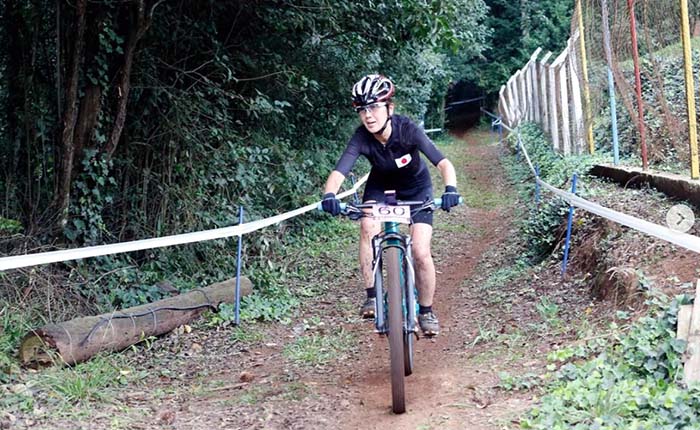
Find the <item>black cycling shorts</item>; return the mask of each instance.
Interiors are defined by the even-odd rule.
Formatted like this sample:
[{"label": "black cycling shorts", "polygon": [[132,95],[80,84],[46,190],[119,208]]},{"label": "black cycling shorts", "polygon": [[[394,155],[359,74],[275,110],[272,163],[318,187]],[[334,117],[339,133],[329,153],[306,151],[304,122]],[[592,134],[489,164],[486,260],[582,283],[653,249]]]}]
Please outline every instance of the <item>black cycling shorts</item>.
[{"label": "black cycling shorts", "polygon": [[[433,199],[432,188],[430,185],[429,187],[421,189],[416,192],[412,191],[408,194],[397,190],[397,200],[410,201],[419,201],[423,202],[429,199]],[[370,201],[384,202],[385,198],[385,188],[368,182],[363,193],[363,203]],[[432,226],[433,220],[433,212],[428,210],[423,210],[413,215],[412,220],[413,223],[424,223]]]}]

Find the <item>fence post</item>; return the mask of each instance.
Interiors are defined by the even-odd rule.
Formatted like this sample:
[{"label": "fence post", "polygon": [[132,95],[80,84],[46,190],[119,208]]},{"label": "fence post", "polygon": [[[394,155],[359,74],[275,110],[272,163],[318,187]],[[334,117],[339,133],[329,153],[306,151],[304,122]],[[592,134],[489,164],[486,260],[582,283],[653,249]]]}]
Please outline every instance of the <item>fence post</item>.
[{"label": "fence post", "polygon": [[504,85],[502,85],[499,91],[499,109],[498,107],[499,118],[505,117],[506,122],[510,116],[509,111],[509,103],[507,97],[507,87]]},{"label": "fence post", "polygon": [[570,72],[571,98],[573,110],[573,131],[572,135],[573,141],[573,153],[580,154],[584,146],[584,123],[580,84],[579,83],[579,72],[575,54],[575,42],[580,36],[578,29],[570,41],[568,62]]},{"label": "fence post", "polygon": [[582,64],[582,70],[585,104],[585,118],[586,134],[589,147],[589,153],[592,154],[595,152],[595,147],[593,139],[593,134],[592,113],[589,80],[587,66],[587,58],[585,40],[583,19],[582,12],[581,0],[577,0],[576,5],[578,17],[578,22],[580,37],[581,60]]},{"label": "fence post", "polygon": [[[566,238],[565,243],[564,254],[562,266],[562,277],[566,274],[570,244],[573,216],[574,212],[574,208],[573,204],[570,204],[569,212],[568,217]],[[577,176],[574,172],[572,179],[572,184],[571,193],[575,195],[576,189]]]},{"label": "fence post", "polygon": [[[238,237],[237,259],[236,272],[235,300],[234,322],[237,327],[240,323],[240,299],[241,295],[240,284],[240,279],[242,256],[242,240],[243,236],[241,233]],[[244,215],[244,211],[243,206],[239,206],[239,225],[243,225]]]},{"label": "fence post", "polygon": [[529,63],[530,91],[531,89],[530,100],[531,120],[538,123],[541,121],[539,108],[538,83],[537,57],[543,49],[539,47],[532,53]]},{"label": "fence post", "polygon": [[535,203],[536,209],[539,205],[540,195],[540,186],[539,182],[540,178],[540,170],[538,165],[536,165],[535,168]]},{"label": "fence post", "polygon": [[648,168],[644,113],[644,107],[642,94],[640,68],[636,28],[635,12],[634,5],[635,0],[627,0],[630,20],[630,27],[633,59],[634,63],[635,81],[638,112],[638,127],[640,135],[640,139],[643,171],[648,169]]},{"label": "fence post", "polygon": [[517,76],[516,81],[518,82],[519,92],[519,101],[520,101],[519,105],[520,115],[519,122],[527,119],[527,95],[525,86],[524,71],[520,70],[516,72]]},{"label": "fence post", "polygon": [[548,93],[549,108],[550,132],[552,140],[553,149],[557,150],[559,146],[558,116],[557,103],[556,68],[555,64],[557,60],[556,60],[547,66],[548,78],[548,84],[549,88]]},{"label": "fence post", "polygon": [[546,63],[552,54],[552,52],[548,51],[539,63],[540,91],[540,103],[542,116],[541,121],[542,126],[545,132],[549,132],[550,128],[548,107],[549,99],[548,95],[549,91],[548,82],[548,68]]},{"label": "fence post", "polygon": [[602,0],[601,6],[602,8],[602,24],[604,48],[607,66],[609,95],[613,144],[613,151],[614,165],[619,165],[619,146],[617,122],[616,104],[616,100],[614,79],[612,71],[612,53],[610,37],[609,19],[608,12],[607,0]]},{"label": "fence post", "polygon": [[503,143],[503,126],[502,121],[503,121],[501,116],[499,116],[498,119],[498,125],[499,141],[499,145],[502,141]]},{"label": "fence post", "polygon": [[520,97],[518,84],[518,80],[516,75],[514,75],[510,84],[512,101],[511,106],[512,110],[511,111],[513,115],[512,120],[511,126],[517,126],[521,119],[520,101]]},{"label": "fence post", "polygon": [[527,65],[525,66],[527,69],[527,101],[528,119],[533,122],[537,122],[537,112],[535,102],[535,89],[533,84],[535,83],[535,70],[532,66],[532,61],[528,61]]},{"label": "fence post", "polygon": [[684,61],[686,92],[687,107],[690,148],[691,179],[698,179],[700,175],[698,163],[697,126],[693,72],[693,66],[692,62],[688,10],[688,0],[680,0],[681,6],[682,34],[682,38],[684,54]]},{"label": "fence post", "polygon": [[562,144],[561,148],[564,155],[569,155],[571,151],[570,134],[569,100],[567,78],[567,67],[565,61],[569,53],[567,48],[560,55],[557,60],[560,67],[558,74],[559,84],[559,92],[561,108],[561,127],[560,136]]},{"label": "fence post", "polygon": [[531,64],[529,60],[523,68],[523,72],[525,95],[524,101],[525,105],[525,117],[527,121],[533,121],[532,114],[533,114],[532,107],[531,69]]},{"label": "fence post", "polygon": [[509,126],[513,127],[515,123],[515,120],[517,108],[517,102],[518,104],[517,95],[515,82],[515,75],[513,75],[507,82],[506,84],[508,96],[509,112]]}]

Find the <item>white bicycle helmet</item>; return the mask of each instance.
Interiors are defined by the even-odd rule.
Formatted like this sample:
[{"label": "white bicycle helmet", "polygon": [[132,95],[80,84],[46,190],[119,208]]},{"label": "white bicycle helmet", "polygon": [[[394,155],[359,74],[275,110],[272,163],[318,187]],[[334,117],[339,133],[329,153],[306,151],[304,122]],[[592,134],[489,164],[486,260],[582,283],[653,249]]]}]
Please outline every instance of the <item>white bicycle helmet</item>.
[{"label": "white bicycle helmet", "polygon": [[352,103],[353,107],[360,107],[379,102],[388,102],[394,94],[395,88],[391,80],[380,74],[371,74],[362,78],[353,86],[352,93]]}]

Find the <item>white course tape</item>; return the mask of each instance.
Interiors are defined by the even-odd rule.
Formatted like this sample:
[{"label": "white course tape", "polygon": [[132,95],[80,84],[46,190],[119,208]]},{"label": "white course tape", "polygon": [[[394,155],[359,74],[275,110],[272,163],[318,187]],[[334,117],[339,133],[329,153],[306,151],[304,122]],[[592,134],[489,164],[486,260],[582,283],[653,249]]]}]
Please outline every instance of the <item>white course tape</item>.
[{"label": "white course tape", "polygon": [[652,223],[602,206],[586,200],[571,193],[560,190],[539,179],[536,181],[543,187],[562,198],[572,205],[578,207],[605,218],[647,234],[680,246],[695,252],[700,253],[700,238],[696,236],[673,230],[667,227]]},{"label": "white course tape", "polygon": [[[581,208],[597,215],[646,234],[650,235],[682,247],[700,254],[700,237],[678,231],[610,209],[589,201],[569,192],[558,189],[542,180],[537,175],[532,163],[520,137],[519,126],[514,130],[502,123],[503,127],[512,132],[517,132],[517,143],[521,149],[524,157],[537,182],[544,188],[559,196],[571,205]],[[482,109],[486,113],[495,118],[498,118],[487,111]]]},{"label": "white course tape", "polygon": [[[51,263],[136,251],[190,243],[208,240],[239,236],[249,233],[316,209],[320,201],[288,212],[268,218],[234,226],[156,238],[82,248],[61,250],[43,253],[29,254],[0,258],[0,271]],[[338,195],[339,200],[356,192],[369,176],[365,175],[350,189]]]},{"label": "white course tape", "polygon": [[536,171],[522,142],[520,134],[520,132],[518,129],[517,136],[517,142],[520,147],[530,169],[533,174],[537,177],[537,175]]}]

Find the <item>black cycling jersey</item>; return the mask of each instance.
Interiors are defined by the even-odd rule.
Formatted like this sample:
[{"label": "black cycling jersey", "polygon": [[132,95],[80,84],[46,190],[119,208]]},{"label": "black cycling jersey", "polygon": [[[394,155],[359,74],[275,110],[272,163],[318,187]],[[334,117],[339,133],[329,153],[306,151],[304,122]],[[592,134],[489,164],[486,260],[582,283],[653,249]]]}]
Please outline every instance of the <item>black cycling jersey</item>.
[{"label": "black cycling jersey", "polygon": [[370,173],[368,184],[388,190],[396,190],[401,194],[415,194],[421,190],[431,188],[431,181],[429,172],[425,163],[420,156],[420,151],[428,158],[433,165],[437,165],[445,157],[435,146],[422,129],[412,122],[409,118],[399,115],[391,115],[392,133],[387,143],[383,146],[362,124],[356,131],[348,143],[344,152],[336,165],[335,170],[346,176],[349,172],[360,155],[364,155],[369,161],[372,167]]}]

